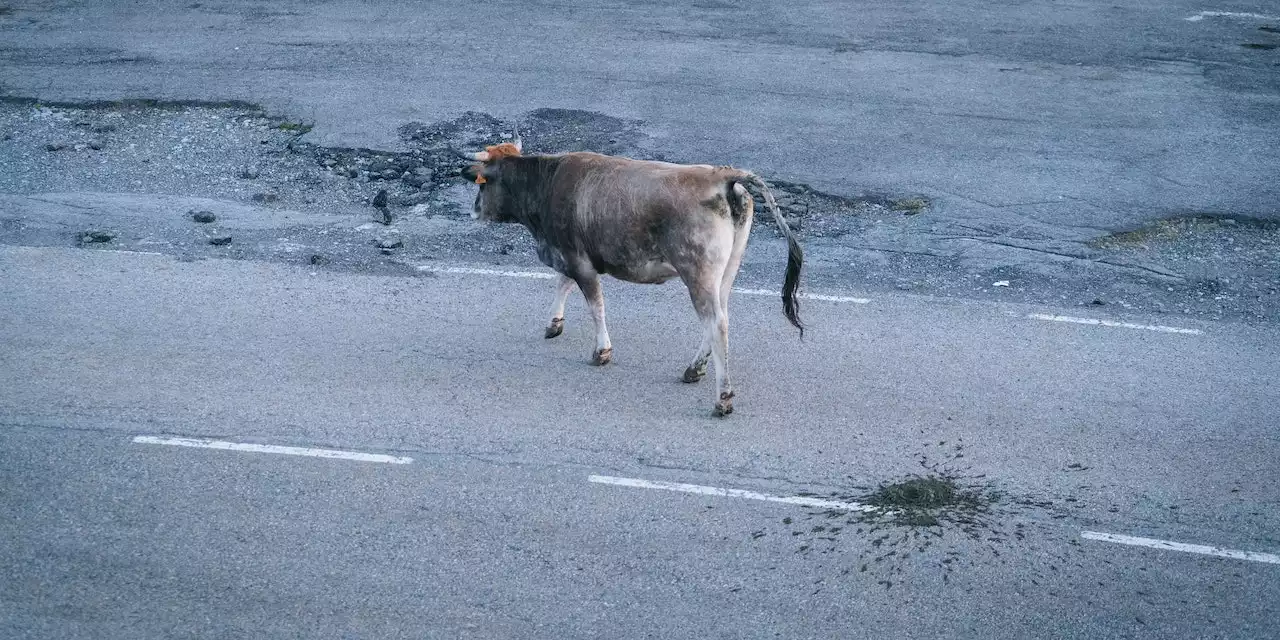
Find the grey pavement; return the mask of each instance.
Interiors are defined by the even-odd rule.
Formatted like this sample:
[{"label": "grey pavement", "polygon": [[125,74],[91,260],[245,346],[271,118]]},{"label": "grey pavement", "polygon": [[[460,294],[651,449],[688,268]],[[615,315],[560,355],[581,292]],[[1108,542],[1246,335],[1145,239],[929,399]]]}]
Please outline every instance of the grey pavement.
[{"label": "grey pavement", "polygon": [[[1277,566],[1081,541],[1080,531],[1095,530],[1263,552],[1280,550],[1274,463],[1278,456],[1275,328],[1233,323],[1199,323],[1197,335],[1035,321],[1025,314],[1058,310],[898,295],[859,305],[808,300],[803,309],[812,329],[800,344],[771,297],[734,296],[731,344],[739,410],[725,421],[710,418],[711,387],[676,381],[696,342],[695,322],[680,288],[606,284],[616,363],[600,370],[587,365],[592,338],[580,303],[571,304],[566,335],[551,342],[540,337],[551,284],[544,280],[446,274],[413,278],[342,274],[244,260],[175,261],[172,257],[76,249],[0,248],[0,410],[5,500],[3,623],[7,637],[216,637],[234,635],[333,637],[1031,637],[1263,637],[1274,631]],[[799,507],[588,484],[591,473],[779,493],[831,495],[921,472],[921,455],[985,477],[1008,498],[974,540],[954,530],[908,559],[877,561],[876,533],[851,527],[827,541],[808,527],[825,516]],[[136,434],[169,434],[413,456],[406,466],[132,444]]]},{"label": "grey pavement", "polygon": [[[1280,555],[1280,324],[1280,182],[1280,9],[1263,2],[869,3],[488,2],[484,3],[0,0],[0,575],[0,638],[431,637],[1279,638],[1280,565],[1082,539],[1087,530]],[[468,222],[469,186],[449,183],[431,143],[486,135],[520,120],[534,141],[749,168],[768,178],[806,220],[806,292],[870,298],[866,304],[805,299],[806,339],[800,342],[772,296],[734,295],[730,344],[737,412],[714,420],[711,385],[678,382],[699,339],[682,289],[605,283],[615,364],[591,368],[591,323],[575,296],[564,337],[541,339],[552,289],[548,280],[418,271],[419,265],[535,269],[522,230]],[[875,487],[925,473],[945,473],[978,505],[933,525],[746,499],[590,483],[593,474],[834,500],[865,500]],[[409,456],[401,465],[134,443],[135,435],[175,436]],[[783,244],[763,225],[753,237],[739,286],[777,289]],[[394,150],[434,175],[429,188],[369,175]],[[372,224],[368,198],[389,185],[398,201],[394,225]],[[128,99],[181,102],[176,108],[80,107]],[[1043,321],[1029,314],[1083,316],[1138,328]],[[75,236],[92,227],[112,232],[111,242],[76,247]],[[919,196],[927,206],[910,216],[888,205]],[[388,255],[374,245],[385,235],[405,242]],[[193,209],[217,212],[215,225],[193,223]]]}]

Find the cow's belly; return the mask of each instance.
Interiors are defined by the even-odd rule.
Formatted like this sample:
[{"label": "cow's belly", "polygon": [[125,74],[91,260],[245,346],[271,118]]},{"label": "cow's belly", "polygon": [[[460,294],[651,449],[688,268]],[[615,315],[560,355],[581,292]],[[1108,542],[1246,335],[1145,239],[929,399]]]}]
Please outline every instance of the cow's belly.
[{"label": "cow's belly", "polygon": [[[638,283],[655,284],[663,283],[679,274],[669,262],[658,259],[648,259],[646,260],[630,261],[622,265],[607,264],[602,261],[593,261],[593,265],[600,273],[610,275],[620,280]],[[544,240],[538,240],[537,254],[541,262],[558,272],[571,275],[568,262],[561,251]]]},{"label": "cow's belly", "polygon": [[543,239],[538,238],[536,252],[539,259],[542,263],[556,271],[562,273],[566,273],[566,261],[562,252],[558,249],[552,246]]},{"label": "cow's belly", "polygon": [[610,266],[607,270],[608,274],[620,280],[637,283],[650,284],[656,284],[665,282],[677,276],[678,272],[671,264],[664,261],[654,260],[635,264],[622,266]]}]

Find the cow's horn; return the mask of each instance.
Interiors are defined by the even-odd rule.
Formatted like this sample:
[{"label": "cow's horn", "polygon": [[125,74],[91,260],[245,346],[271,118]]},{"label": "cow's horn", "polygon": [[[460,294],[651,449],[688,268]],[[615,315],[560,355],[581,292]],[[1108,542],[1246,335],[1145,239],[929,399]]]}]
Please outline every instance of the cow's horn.
[{"label": "cow's horn", "polygon": [[522,152],[522,141],[518,126],[516,126],[513,131],[514,133],[514,138],[513,143],[516,148],[518,152]]},{"label": "cow's horn", "polygon": [[458,150],[451,145],[448,145],[448,150],[453,154],[465,160],[472,161],[486,162],[489,158],[489,154],[487,151],[483,151],[474,153],[467,153]]}]

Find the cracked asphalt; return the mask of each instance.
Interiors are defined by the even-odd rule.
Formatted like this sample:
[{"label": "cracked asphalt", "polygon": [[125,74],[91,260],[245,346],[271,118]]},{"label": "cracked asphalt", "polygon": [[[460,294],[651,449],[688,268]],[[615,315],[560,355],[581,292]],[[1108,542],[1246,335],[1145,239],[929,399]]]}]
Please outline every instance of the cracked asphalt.
[{"label": "cracked asphalt", "polygon": [[[202,637],[1270,637],[1276,633],[1277,565],[1084,540],[1085,529],[1278,554],[1280,213],[1280,18],[1263,5],[937,3],[483,3],[0,0],[0,576],[0,635],[7,638]],[[677,382],[698,340],[686,295],[678,288],[605,283],[615,364],[588,367],[591,337],[581,301],[572,299],[564,337],[542,340],[550,283],[483,273],[539,269],[526,231],[469,220],[472,193],[446,149],[499,142],[517,126],[531,151],[595,150],[634,157],[743,166],[765,177],[806,247],[805,291],[869,299],[802,303],[811,329],[799,343],[773,296],[735,295],[730,339],[738,412],[713,421],[710,387]],[[591,484],[592,473],[839,500],[930,470],[939,456],[992,500],[979,516],[917,526],[774,503]],[[132,443],[142,433],[412,456],[408,466]],[[778,289],[786,250],[770,222],[759,219],[737,284],[748,289]],[[1039,320],[1031,316],[1110,321],[1110,326]]]}]

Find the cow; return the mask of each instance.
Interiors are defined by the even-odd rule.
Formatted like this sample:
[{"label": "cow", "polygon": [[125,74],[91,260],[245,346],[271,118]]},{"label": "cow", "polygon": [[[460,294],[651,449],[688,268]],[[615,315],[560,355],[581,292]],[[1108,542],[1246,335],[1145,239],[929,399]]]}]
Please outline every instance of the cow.
[{"label": "cow", "polygon": [[597,338],[591,362],[599,367],[611,362],[613,349],[606,326],[601,274],[632,283],[660,284],[678,276],[686,286],[703,329],[701,343],[681,379],[694,384],[706,375],[708,358],[713,359],[716,385],[713,415],[721,418],[733,412],[734,391],[728,371],[728,299],[747,243],[754,216],[754,202],[749,188],[757,190],[769,209],[789,248],[781,299],[785,318],[803,334],[805,328],[798,315],[797,293],[804,252],[765,183],[753,173],[727,166],[685,165],[582,152],[524,155],[518,131],[513,141],[490,146],[471,154],[449,147],[453,153],[471,162],[460,174],[478,185],[471,218],[496,223],[520,223],[536,240],[538,260],[559,274],[545,339],[555,338],[563,333],[565,301],[575,288],[580,289],[590,310]]}]

